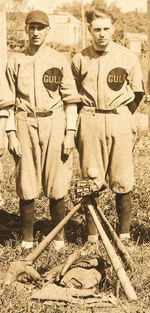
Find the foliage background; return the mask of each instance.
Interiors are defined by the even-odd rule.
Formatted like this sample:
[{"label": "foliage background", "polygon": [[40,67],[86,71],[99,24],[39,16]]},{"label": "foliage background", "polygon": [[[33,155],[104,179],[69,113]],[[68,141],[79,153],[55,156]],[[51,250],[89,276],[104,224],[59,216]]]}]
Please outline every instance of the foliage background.
[{"label": "foliage background", "polygon": [[[109,9],[116,19],[116,30],[114,36],[115,41],[121,44],[125,44],[124,40],[124,36],[126,32],[146,34],[147,30],[147,13],[144,13],[137,11],[122,13],[115,3],[115,0],[112,4],[108,5],[105,0],[93,0],[91,5],[87,4],[83,7],[85,11],[89,9],[92,6],[100,7]],[[7,13],[7,34],[9,46],[12,45],[12,49],[16,45],[22,48],[23,44],[22,38],[22,34],[17,33],[16,30],[19,29],[19,25],[23,25],[24,18],[26,14],[22,12],[22,10],[28,1],[26,0],[21,1],[17,0],[14,3],[13,13]],[[54,12],[55,13],[63,12],[67,12],[71,14],[81,21],[81,2],[75,0],[69,4],[69,1],[62,5],[57,7]],[[144,49],[146,50],[147,46],[145,42],[143,42]],[[80,48],[80,42],[79,45]]]}]

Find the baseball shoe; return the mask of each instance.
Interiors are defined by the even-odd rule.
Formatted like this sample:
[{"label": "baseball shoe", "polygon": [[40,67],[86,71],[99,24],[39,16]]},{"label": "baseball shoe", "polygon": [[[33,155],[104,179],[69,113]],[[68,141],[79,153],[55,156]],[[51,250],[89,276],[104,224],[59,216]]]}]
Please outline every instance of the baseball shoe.
[{"label": "baseball shoe", "polygon": [[65,246],[64,240],[54,240],[54,246],[55,250],[59,251],[61,249]]},{"label": "baseball shoe", "polygon": [[23,249],[29,249],[33,248],[33,242],[22,241],[21,246]]},{"label": "baseball shoe", "polygon": [[129,253],[132,253],[133,252],[135,248],[133,244],[133,241],[131,239],[130,234],[120,234],[119,237],[121,241]]}]

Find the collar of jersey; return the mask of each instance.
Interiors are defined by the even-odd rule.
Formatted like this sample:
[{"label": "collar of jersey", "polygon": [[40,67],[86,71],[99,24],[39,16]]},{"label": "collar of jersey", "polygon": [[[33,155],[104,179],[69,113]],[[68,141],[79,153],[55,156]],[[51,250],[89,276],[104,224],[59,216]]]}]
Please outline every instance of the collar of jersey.
[{"label": "collar of jersey", "polygon": [[46,44],[43,44],[39,49],[36,53],[35,51],[35,55],[34,53],[33,55],[29,45],[27,48],[27,51],[28,55],[35,57],[39,57],[39,56],[43,55],[43,51],[44,53],[47,48]]},{"label": "collar of jersey", "polygon": [[98,54],[102,52],[102,55],[110,51],[113,45],[113,42],[112,41],[110,42],[109,43],[104,51],[96,49],[95,48],[93,44],[92,48],[93,46],[93,51]]}]

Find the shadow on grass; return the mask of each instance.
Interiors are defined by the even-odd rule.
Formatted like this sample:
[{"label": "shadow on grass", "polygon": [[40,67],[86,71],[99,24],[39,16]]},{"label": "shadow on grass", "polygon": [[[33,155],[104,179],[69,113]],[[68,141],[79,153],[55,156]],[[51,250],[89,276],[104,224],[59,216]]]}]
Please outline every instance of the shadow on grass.
[{"label": "shadow on grass", "polygon": [[52,230],[53,228],[52,221],[47,219],[38,219],[34,224],[34,234],[36,237],[37,233],[40,234],[41,238],[43,236],[47,236]]},{"label": "shadow on grass", "polygon": [[77,220],[73,220],[73,219],[69,221],[65,227],[65,232],[66,238],[69,244],[70,243],[74,243],[76,244],[80,242],[85,243],[85,242],[87,238],[87,233],[84,222],[81,223],[81,220],[79,223]]},{"label": "shadow on grass", "polygon": [[13,233],[15,232],[20,233],[21,226],[20,225],[20,217],[16,214],[12,213],[12,214],[7,212],[2,209],[0,211],[0,242],[2,245],[4,241],[9,239],[13,239],[14,237]]},{"label": "shadow on grass", "polygon": [[[21,222],[20,218],[21,217],[16,214],[12,213],[8,213],[8,212],[2,209],[0,211],[0,243],[3,244],[5,240],[13,239],[14,237],[14,233],[18,233],[19,237],[21,237]],[[80,241],[85,242],[86,233],[85,226],[83,222],[71,219],[65,226],[65,233],[67,241],[71,243],[76,243]],[[38,241],[42,239],[44,237],[42,236],[47,236],[53,229],[52,221],[48,219],[39,219],[35,221],[34,226],[34,237],[38,237]]]},{"label": "shadow on grass", "polygon": [[135,222],[134,223],[131,227],[131,231],[132,237],[135,242],[137,242],[138,245],[150,242],[150,228],[146,222],[146,224],[145,226],[143,222],[143,224],[138,222],[139,221]]},{"label": "shadow on grass", "polygon": [[[65,226],[64,228],[65,230],[65,237],[68,243],[77,243],[82,242],[83,244],[86,240],[86,232],[84,224],[75,220],[71,219]],[[38,237],[38,241],[42,239],[44,237],[42,236],[47,236],[53,229],[52,221],[47,219],[42,220],[41,218],[41,220],[37,220],[34,225],[34,237]]]}]

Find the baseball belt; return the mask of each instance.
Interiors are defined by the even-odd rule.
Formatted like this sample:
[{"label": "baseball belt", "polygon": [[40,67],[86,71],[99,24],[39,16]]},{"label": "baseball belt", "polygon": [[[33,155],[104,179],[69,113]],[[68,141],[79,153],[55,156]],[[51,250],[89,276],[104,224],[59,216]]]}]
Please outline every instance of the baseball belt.
[{"label": "baseball belt", "polygon": [[111,109],[109,110],[105,109],[101,109],[93,107],[84,106],[83,105],[82,110],[86,112],[97,113],[107,114],[111,113],[118,114],[117,108]]},{"label": "baseball belt", "polygon": [[38,117],[45,117],[49,116],[53,114],[53,111],[49,110],[51,111],[36,112],[29,112],[27,113],[27,117],[35,118]]}]

